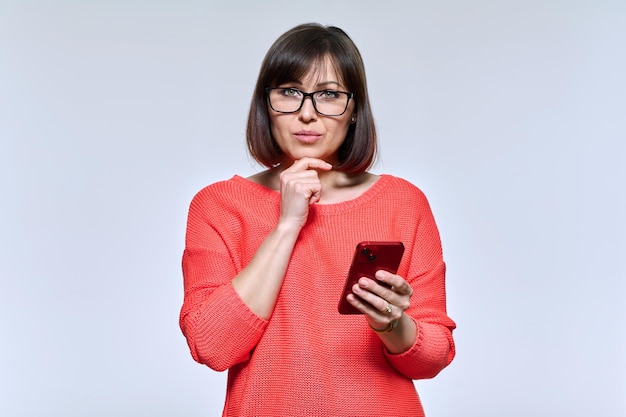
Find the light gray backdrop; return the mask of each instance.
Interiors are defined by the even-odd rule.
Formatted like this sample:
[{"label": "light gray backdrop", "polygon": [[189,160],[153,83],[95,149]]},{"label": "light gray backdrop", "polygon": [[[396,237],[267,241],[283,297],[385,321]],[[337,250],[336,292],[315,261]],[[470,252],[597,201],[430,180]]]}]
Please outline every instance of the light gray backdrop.
[{"label": "light gray backdrop", "polygon": [[373,171],[404,176],[427,193],[440,227],[448,266],[449,312],[458,323],[456,361],[432,381],[416,381],[429,417],[458,416],[485,417],[626,416],[625,243],[625,146],[626,2],[605,0],[433,1],[200,2],[196,1],[5,1],[0,1],[0,327],[0,416],[37,416],[215,416],[221,412],[226,377],[192,361],[176,321],[183,294],[180,261],[188,203],[196,191],[211,182],[258,170],[245,154],[244,131],[248,103],[262,57],[275,38],[295,24],[312,21],[341,26],[353,37],[363,53],[382,147],[381,159]]}]

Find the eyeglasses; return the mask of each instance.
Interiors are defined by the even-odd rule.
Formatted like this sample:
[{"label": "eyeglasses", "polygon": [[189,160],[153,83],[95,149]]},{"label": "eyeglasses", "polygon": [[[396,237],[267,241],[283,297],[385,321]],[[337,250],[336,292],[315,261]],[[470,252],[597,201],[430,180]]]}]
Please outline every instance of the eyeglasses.
[{"label": "eyeglasses", "polygon": [[314,108],[318,114],[328,116],[340,116],[346,112],[350,100],[355,94],[348,92],[329,90],[324,90],[307,93],[294,88],[268,87],[265,90],[268,96],[270,107],[275,111],[281,113],[294,113],[299,111],[303,105],[306,97],[310,97]]}]

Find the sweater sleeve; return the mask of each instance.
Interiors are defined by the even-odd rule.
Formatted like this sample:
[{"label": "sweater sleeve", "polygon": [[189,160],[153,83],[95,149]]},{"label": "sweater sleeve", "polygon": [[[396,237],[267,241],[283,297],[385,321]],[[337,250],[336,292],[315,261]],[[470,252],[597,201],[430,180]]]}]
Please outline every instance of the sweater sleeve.
[{"label": "sweater sleeve", "polygon": [[180,326],[189,346],[192,357],[197,361],[217,371],[222,371],[249,359],[251,353],[261,337],[267,325],[266,321],[255,315],[239,297],[231,283],[232,278],[238,273],[238,268],[229,248],[229,242],[235,240],[222,230],[218,232],[213,223],[218,221],[215,217],[216,210],[212,209],[202,197],[196,196],[191,204],[187,223],[186,246],[183,254],[182,265],[184,281],[184,299],[180,314]]},{"label": "sweater sleeve", "polygon": [[[407,312],[417,325],[417,339],[410,349],[400,354],[392,354],[386,351],[387,359],[399,372],[412,379],[423,379],[432,378],[451,363],[455,355],[455,346],[451,331],[457,326],[446,314],[444,309],[427,307],[425,302],[420,306],[411,307]],[[440,268],[433,273],[435,282],[444,278],[445,265],[441,264]],[[424,291],[426,287],[422,285],[420,291]]]},{"label": "sweater sleeve", "polygon": [[447,315],[445,282],[446,268],[443,258],[440,236],[428,202],[422,192],[418,190],[417,199],[412,205],[415,209],[413,218],[407,217],[403,222],[416,225],[412,228],[407,226],[406,230],[411,230],[412,236],[407,236],[407,240],[412,241],[405,278],[414,290],[410,308],[405,312],[415,321],[417,328],[417,336],[414,345],[408,350],[400,354],[386,353],[388,360],[399,372],[412,379],[422,379],[434,377],[452,361],[455,355],[455,347],[452,332],[457,325]]}]

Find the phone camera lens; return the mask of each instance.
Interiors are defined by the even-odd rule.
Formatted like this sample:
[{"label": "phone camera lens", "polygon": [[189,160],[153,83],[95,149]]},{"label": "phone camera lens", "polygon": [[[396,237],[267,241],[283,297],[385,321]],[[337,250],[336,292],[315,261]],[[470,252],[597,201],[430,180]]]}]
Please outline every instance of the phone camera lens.
[{"label": "phone camera lens", "polygon": [[375,260],[376,259],[376,255],[372,253],[371,252],[368,256],[368,260],[371,261]]},{"label": "phone camera lens", "polygon": [[371,255],[370,254],[370,249],[368,248],[364,248],[361,250],[361,254],[365,256]]}]

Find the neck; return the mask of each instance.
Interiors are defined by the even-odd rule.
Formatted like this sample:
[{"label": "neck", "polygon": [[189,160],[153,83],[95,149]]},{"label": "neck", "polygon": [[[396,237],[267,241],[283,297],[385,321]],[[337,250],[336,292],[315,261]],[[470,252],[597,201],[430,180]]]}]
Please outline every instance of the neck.
[{"label": "neck", "polygon": [[[350,174],[343,172],[333,170],[331,171],[317,171],[322,185],[322,197],[320,201],[321,204],[330,204],[350,200],[357,197],[368,189],[378,178],[378,176],[366,172],[361,174]],[[279,192],[280,186],[280,182],[279,175],[285,168],[278,167],[257,173],[247,179]]]}]

